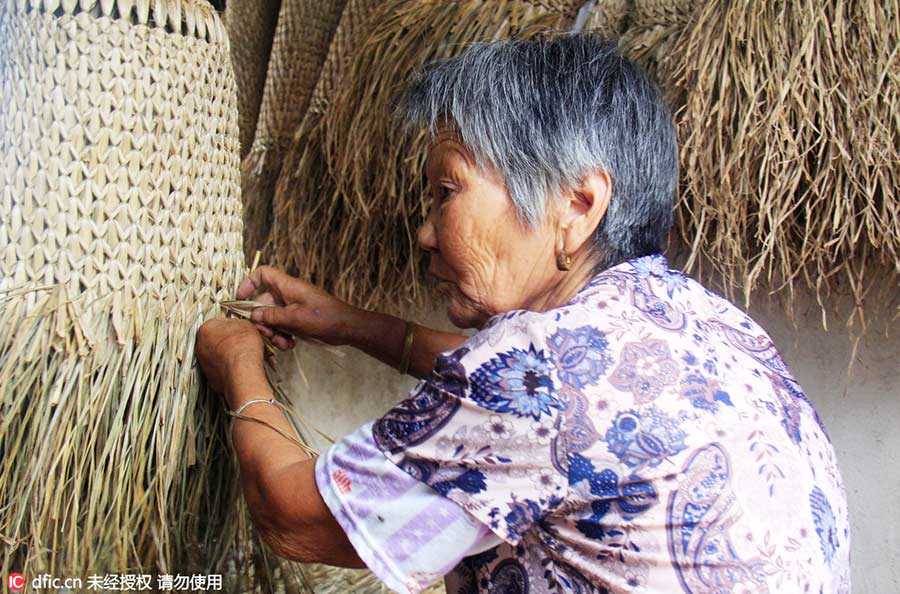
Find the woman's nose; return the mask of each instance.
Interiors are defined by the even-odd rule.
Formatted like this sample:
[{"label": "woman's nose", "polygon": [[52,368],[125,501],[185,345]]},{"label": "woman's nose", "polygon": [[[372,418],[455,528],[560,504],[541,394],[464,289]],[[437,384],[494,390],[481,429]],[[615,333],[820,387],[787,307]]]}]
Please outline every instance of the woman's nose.
[{"label": "woman's nose", "polygon": [[437,245],[435,229],[433,218],[433,213],[430,213],[428,217],[419,228],[417,232],[417,240],[420,247],[425,250],[430,252],[437,251]]}]

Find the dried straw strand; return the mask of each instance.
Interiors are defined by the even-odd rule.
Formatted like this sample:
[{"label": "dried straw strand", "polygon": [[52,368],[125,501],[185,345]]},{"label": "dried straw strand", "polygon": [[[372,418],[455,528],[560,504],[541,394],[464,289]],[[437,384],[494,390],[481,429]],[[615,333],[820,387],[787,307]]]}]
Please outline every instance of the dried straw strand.
[{"label": "dried straw strand", "polygon": [[[856,304],[848,322],[858,321],[865,326],[864,310],[876,311],[896,298],[900,275],[900,198],[891,179],[900,162],[900,21],[898,1],[834,3],[824,1],[760,2],[704,4],[678,44],[672,60],[680,64],[671,91],[684,102],[678,118],[683,148],[683,187],[679,220],[682,238],[693,247],[689,268],[707,259],[729,287],[740,291],[748,304],[757,285],[786,294],[789,310],[797,283],[814,291],[824,312],[831,290],[847,290]],[[876,283],[887,287],[890,294],[867,299]]]}]

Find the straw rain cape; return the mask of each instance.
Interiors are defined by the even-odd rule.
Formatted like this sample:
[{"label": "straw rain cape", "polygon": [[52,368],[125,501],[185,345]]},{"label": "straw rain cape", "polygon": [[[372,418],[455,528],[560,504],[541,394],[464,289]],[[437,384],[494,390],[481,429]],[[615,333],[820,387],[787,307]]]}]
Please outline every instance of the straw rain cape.
[{"label": "straw rain cape", "polygon": [[0,0],[0,447],[0,540],[3,574],[77,576],[135,573],[155,587],[158,574],[224,573],[224,590],[239,591],[228,572],[258,582],[265,569],[247,567],[262,553],[251,541],[250,522],[242,503],[235,459],[227,452],[221,398],[207,393],[194,360],[194,337],[202,321],[218,312],[217,302],[232,296],[244,272],[239,174],[237,96],[225,29],[210,5],[199,0],[40,2],[36,0]]}]

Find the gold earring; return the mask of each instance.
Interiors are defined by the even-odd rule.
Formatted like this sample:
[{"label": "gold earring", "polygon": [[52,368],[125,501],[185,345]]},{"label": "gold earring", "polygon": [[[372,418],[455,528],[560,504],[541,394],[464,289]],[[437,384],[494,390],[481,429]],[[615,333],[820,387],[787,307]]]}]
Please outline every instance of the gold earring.
[{"label": "gold earring", "polygon": [[556,264],[559,271],[566,271],[570,270],[572,262],[570,256],[565,252],[564,241],[561,230],[557,235],[557,246],[558,250],[556,256]]}]

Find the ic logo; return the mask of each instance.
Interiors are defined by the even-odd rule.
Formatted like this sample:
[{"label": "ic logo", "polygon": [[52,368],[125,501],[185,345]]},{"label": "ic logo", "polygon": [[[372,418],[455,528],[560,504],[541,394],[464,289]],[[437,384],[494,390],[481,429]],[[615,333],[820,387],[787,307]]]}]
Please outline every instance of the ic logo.
[{"label": "ic logo", "polygon": [[26,583],[25,579],[23,575],[19,573],[10,573],[7,580],[8,588],[12,591],[18,591],[23,589]]}]

